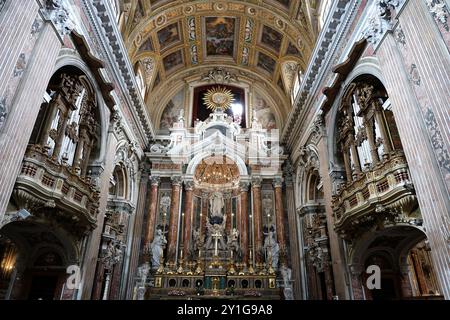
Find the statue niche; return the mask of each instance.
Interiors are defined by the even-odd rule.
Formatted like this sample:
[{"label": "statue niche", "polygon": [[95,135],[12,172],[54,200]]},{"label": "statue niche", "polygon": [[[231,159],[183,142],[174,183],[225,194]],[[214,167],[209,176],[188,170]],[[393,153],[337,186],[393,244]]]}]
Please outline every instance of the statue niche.
[{"label": "statue niche", "polygon": [[214,247],[215,251],[215,255],[217,255],[217,251],[220,243],[221,250],[226,250],[225,234],[226,222],[227,217],[223,212],[225,203],[224,198],[222,193],[215,191],[217,192],[213,192],[209,199],[209,218],[207,222],[207,231],[206,250],[212,249]]}]

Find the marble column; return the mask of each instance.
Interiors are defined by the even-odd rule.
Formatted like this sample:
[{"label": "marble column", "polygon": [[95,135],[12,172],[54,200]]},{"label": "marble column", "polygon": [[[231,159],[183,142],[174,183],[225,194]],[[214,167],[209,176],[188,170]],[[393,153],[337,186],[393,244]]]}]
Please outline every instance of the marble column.
[{"label": "marble column", "polygon": [[110,125],[110,131],[107,138],[107,142],[106,157],[102,166],[94,166],[90,167],[93,178],[99,177],[100,192],[99,213],[97,217],[97,226],[90,236],[87,246],[82,267],[83,272],[82,277],[84,280],[82,291],[82,299],[90,299],[91,297],[92,289],[98,257],[98,250],[99,248],[104,225],[104,217],[106,210],[108,198],[110,178],[114,170],[114,161],[116,152],[116,148],[118,141]]},{"label": "marble column", "polygon": [[[440,285],[440,291],[446,299],[450,299],[450,256],[448,230],[450,206],[449,196],[450,184],[450,171],[448,167],[450,139],[448,108],[450,101],[448,90],[450,86],[450,56],[447,48],[425,1],[408,1],[400,14],[398,28],[393,34],[388,33],[377,51],[377,55],[388,95],[392,105],[392,109],[399,134],[417,196],[423,221],[426,226],[433,262]],[[399,42],[394,34],[399,31],[404,38],[403,43]]]},{"label": "marble column", "polygon": [[281,250],[285,249],[286,245],[285,241],[284,220],[284,211],[283,198],[282,187],[283,183],[282,182],[282,178],[275,178],[273,182],[275,193],[275,197],[276,219],[276,229],[277,239]]},{"label": "marble column", "polygon": [[206,231],[206,225],[208,214],[208,198],[209,194],[207,193],[202,193],[201,213],[200,222],[200,232],[201,236],[204,236]]},{"label": "marble column", "polygon": [[186,258],[188,254],[191,246],[192,223],[193,219],[192,217],[193,207],[193,193],[194,185],[193,181],[185,181],[185,189],[184,222],[184,229],[183,246]]},{"label": "marble column", "polygon": [[296,213],[294,185],[292,173],[286,174],[286,187],[287,205],[288,213],[289,229],[290,251],[292,271],[292,275],[294,294],[295,299],[301,299],[302,295],[301,291],[302,281],[300,273],[300,250],[304,250],[299,242]]},{"label": "marble column", "polygon": [[353,296],[353,300],[364,300],[364,289],[362,284],[361,273],[359,270],[352,270],[350,274],[351,280],[351,285]]},{"label": "marble column", "polygon": [[32,26],[38,14],[39,5],[36,1],[25,0],[23,1],[8,1],[0,20],[0,28],[1,32],[0,41],[0,55],[2,62],[0,70],[0,97],[4,97],[12,82],[17,81],[17,88],[9,88],[13,91],[8,94],[9,99],[6,103],[6,119],[0,121],[0,221],[2,220],[11,196],[17,176],[20,171],[24,154],[27,148],[42,102],[42,97],[51,78],[57,58],[60,52],[61,44],[58,36],[50,23],[44,23],[39,32],[34,35],[37,39],[31,52],[27,53],[28,62],[21,78],[13,78],[14,70],[17,65],[18,58],[22,52],[24,44],[31,38]]},{"label": "marble column", "polygon": [[[144,247],[147,251],[150,245],[153,240],[157,213],[158,191],[160,180],[159,176],[153,176],[151,178],[150,201],[149,199],[148,214],[144,242]],[[145,260],[149,260],[148,256]]]},{"label": "marble column", "polygon": [[254,236],[255,246],[254,246],[256,262],[263,262],[263,257],[260,253],[263,247],[262,219],[262,212],[261,189],[261,178],[255,177],[252,181],[253,208]]},{"label": "marble column", "polygon": [[128,269],[126,294],[125,298],[129,301],[132,297],[135,280],[135,274],[138,267],[141,250],[141,244],[142,234],[146,232],[144,225],[144,218],[148,196],[148,185],[150,169],[147,163],[141,163],[140,168],[141,173],[138,177],[136,183],[138,187],[138,193],[136,199],[137,204],[135,213],[133,217],[134,221],[130,226],[132,227],[131,231],[131,241],[128,252],[130,256]]},{"label": "marble column", "polygon": [[232,195],[230,192],[229,197],[227,196],[225,200],[225,207],[226,205],[225,211],[227,216],[226,225],[226,230],[227,234],[230,234],[232,227],[233,220],[232,211]]},{"label": "marble column", "polygon": [[243,261],[248,264],[248,236],[249,238],[248,231],[248,197],[249,183],[243,181],[240,185],[240,211],[239,218],[238,222],[240,226],[241,244],[242,253],[243,257]]},{"label": "marble column", "polygon": [[178,225],[180,213],[180,203],[181,181],[181,176],[173,176],[172,179],[172,198],[170,210],[169,226],[168,243],[168,259],[174,262],[175,261],[178,231]]},{"label": "marble column", "polygon": [[411,298],[413,295],[412,288],[409,276],[408,264],[403,266],[400,266],[400,282],[401,296],[403,299],[407,298]]}]

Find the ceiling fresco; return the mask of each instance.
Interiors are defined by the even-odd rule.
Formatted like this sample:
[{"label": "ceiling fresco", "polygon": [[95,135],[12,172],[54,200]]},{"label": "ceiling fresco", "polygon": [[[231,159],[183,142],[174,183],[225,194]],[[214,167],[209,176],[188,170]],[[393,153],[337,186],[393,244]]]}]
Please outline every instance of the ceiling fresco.
[{"label": "ceiling fresco", "polygon": [[[308,8],[318,1],[261,0],[257,1],[167,0],[126,0],[129,5],[128,19],[123,28],[124,40],[133,64],[149,55],[155,60],[154,76],[149,78],[153,82],[148,84],[147,105],[152,106],[165,97],[162,91],[175,86],[179,83],[189,81],[215,67],[225,67],[248,79],[250,83],[265,88],[274,101],[280,101],[280,108],[290,108],[289,86],[280,84],[284,78],[282,65],[287,61],[298,65],[299,70],[304,71],[313,50],[316,34],[307,17],[311,15]],[[281,110],[279,114],[286,115],[290,110]],[[157,106],[162,109],[166,106]]]},{"label": "ceiling fresco", "polygon": [[236,31],[236,19],[227,17],[205,17],[205,32],[206,52],[207,56],[234,56],[235,43]]}]

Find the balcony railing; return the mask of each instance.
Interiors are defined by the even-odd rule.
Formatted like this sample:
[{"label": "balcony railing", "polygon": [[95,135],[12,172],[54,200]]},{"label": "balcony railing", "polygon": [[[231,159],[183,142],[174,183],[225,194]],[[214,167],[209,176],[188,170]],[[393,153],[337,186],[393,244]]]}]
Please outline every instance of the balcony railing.
[{"label": "balcony railing", "polygon": [[417,202],[406,159],[402,151],[395,151],[390,154],[385,156],[377,165],[364,171],[353,181],[342,186],[337,193],[332,199],[336,231],[345,237],[351,234],[354,230],[356,226],[363,224],[370,225],[370,223],[386,217],[390,217],[404,213],[411,213]]},{"label": "balcony railing", "polygon": [[88,228],[94,228],[96,225],[99,203],[99,189],[94,185],[89,177],[83,178],[76,173],[73,168],[64,163],[62,164],[48,157],[47,153],[40,145],[33,145],[28,147],[22,164],[22,168],[16,182],[15,189],[21,193],[27,193],[41,203],[51,203],[59,209],[72,215],[74,219],[85,223]]}]

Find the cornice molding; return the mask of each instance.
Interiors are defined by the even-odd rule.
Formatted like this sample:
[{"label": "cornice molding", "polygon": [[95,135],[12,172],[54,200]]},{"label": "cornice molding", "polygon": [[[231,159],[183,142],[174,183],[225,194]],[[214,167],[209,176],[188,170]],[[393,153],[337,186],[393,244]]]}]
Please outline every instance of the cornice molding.
[{"label": "cornice molding", "polygon": [[345,33],[354,17],[354,16],[361,2],[357,0],[347,1],[349,0],[338,0],[334,5],[324,28],[321,33],[311,59],[300,90],[282,133],[281,142],[291,149],[294,142],[298,140],[298,130],[302,127],[305,114],[311,108],[307,105],[313,100],[312,94],[319,88],[327,73],[338,49],[344,38]]},{"label": "cornice molding", "polygon": [[115,21],[111,19],[111,10],[108,4],[101,0],[92,0],[94,1],[83,0],[85,9],[90,20],[91,18],[92,26],[106,54],[108,61],[111,66],[116,80],[120,87],[129,106],[130,111],[137,126],[142,139],[146,146],[155,136],[153,125],[147,113],[146,107],[138,88],[133,69],[123,42],[122,38]]}]

